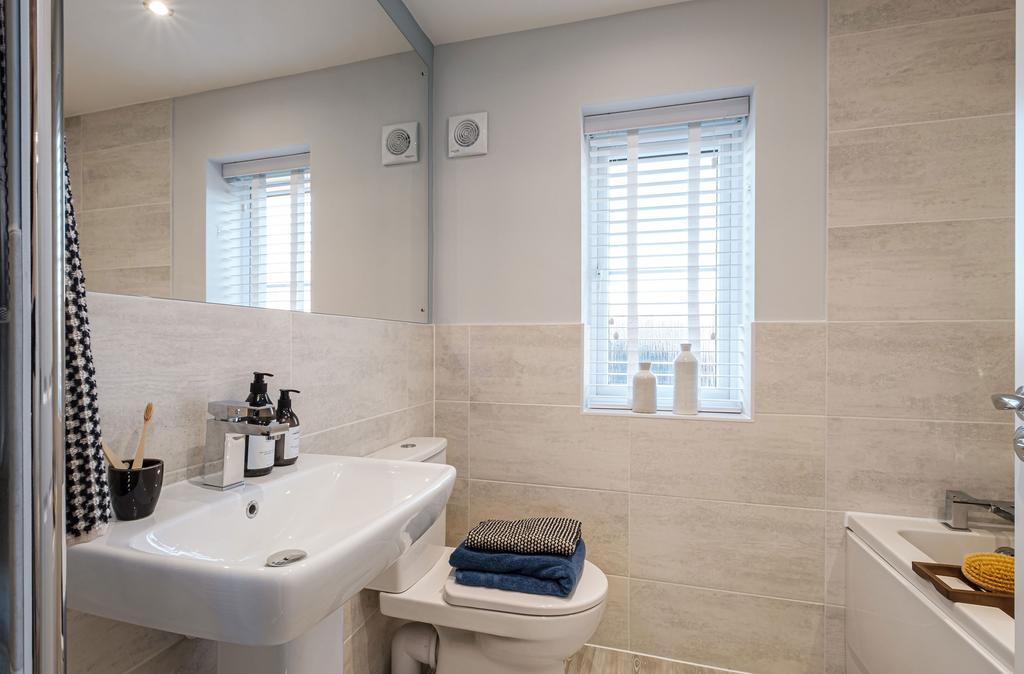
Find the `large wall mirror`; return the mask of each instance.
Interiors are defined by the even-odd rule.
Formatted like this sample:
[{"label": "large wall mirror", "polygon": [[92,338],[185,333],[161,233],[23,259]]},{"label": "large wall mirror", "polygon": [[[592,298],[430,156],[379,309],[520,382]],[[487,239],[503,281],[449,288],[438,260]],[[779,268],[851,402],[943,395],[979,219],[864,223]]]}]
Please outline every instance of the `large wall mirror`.
[{"label": "large wall mirror", "polygon": [[376,0],[182,0],[146,3],[120,0],[82,0],[66,3],[64,111],[71,183],[81,239],[81,253],[88,286],[93,291],[420,322],[428,321],[428,69]]}]

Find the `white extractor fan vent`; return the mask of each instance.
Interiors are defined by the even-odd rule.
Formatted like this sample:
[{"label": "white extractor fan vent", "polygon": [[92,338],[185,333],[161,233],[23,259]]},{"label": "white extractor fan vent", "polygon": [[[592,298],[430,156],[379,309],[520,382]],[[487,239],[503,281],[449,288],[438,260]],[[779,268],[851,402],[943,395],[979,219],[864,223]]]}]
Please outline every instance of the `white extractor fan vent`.
[{"label": "white extractor fan vent", "polygon": [[448,156],[453,157],[482,155],[487,153],[487,112],[457,115],[449,117],[448,134]]},{"label": "white extractor fan vent", "polygon": [[382,127],[382,162],[385,166],[389,165],[418,162],[418,122],[409,122],[391,125]]}]

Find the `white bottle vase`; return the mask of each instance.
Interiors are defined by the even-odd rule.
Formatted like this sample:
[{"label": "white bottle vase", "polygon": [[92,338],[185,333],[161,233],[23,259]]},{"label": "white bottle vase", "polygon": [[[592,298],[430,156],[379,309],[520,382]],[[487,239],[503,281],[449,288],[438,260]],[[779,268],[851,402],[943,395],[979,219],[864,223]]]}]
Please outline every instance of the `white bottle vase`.
[{"label": "white bottle vase", "polygon": [[680,415],[696,415],[698,411],[699,379],[698,373],[699,362],[689,343],[682,343],[680,352],[674,362],[674,382],[673,413]]},{"label": "white bottle vase", "polygon": [[651,362],[641,362],[639,371],[633,377],[633,400],[632,411],[638,413],[648,413],[652,414],[656,412],[657,402],[656,375],[650,371]]}]

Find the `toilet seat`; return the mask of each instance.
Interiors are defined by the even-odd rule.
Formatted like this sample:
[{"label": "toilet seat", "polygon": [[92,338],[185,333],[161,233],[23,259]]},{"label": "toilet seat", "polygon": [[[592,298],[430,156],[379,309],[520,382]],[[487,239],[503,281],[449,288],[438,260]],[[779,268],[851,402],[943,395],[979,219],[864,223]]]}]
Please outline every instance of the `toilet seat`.
[{"label": "toilet seat", "polygon": [[563,616],[582,612],[600,604],[607,595],[607,578],[596,566],[586,561],[579,581],[572,594],[567,597],[559,597],[544,595],[536,595],[490,588],[469,586],[456,583],[453,572],[448,578],[445,584],[442,595],[445,602],[451,605],[470,608],[529,616]]},{"label": "toilet seat", "polygon": [[[603,612],[608,584],[606,576],[597,566],[588,563],[580,585],[586,579],[586,590],[579,587],[570,598],[536,597],[524,595],[541,603],[546,601],[554,605],[562,601],[560,612],[539,615],[456,605],[446,600],[447,585],[453,570],[447,560],[453,548],[446,548],[445,552],[428,573],[411,587],[400,593],[381,592],[379,600],[381,613],[386,616],[444,627],[516,639],[546,641],[556,635],[571,632],[575,625],[586,624]],[[519,599],[521,594],[486,588],[466,588],[480,590],[486,593],[487,601],[499,601],[499,605],[507,609],[512,595]],[[568,609],[575,613],[561,613]]]}]

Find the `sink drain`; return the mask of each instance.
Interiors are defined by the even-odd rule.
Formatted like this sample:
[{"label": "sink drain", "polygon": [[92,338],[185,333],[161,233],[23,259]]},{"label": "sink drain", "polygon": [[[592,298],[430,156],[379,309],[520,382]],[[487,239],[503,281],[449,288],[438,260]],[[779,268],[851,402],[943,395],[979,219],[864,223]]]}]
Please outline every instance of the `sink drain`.
[{"label": "sink drain", "polygon": [[281,567],[289,565],[302,560],[307,557],[306,551],[298,549],[289,549],[274,553],[267,558],[266,562],[266,566],[271,567]]}]

